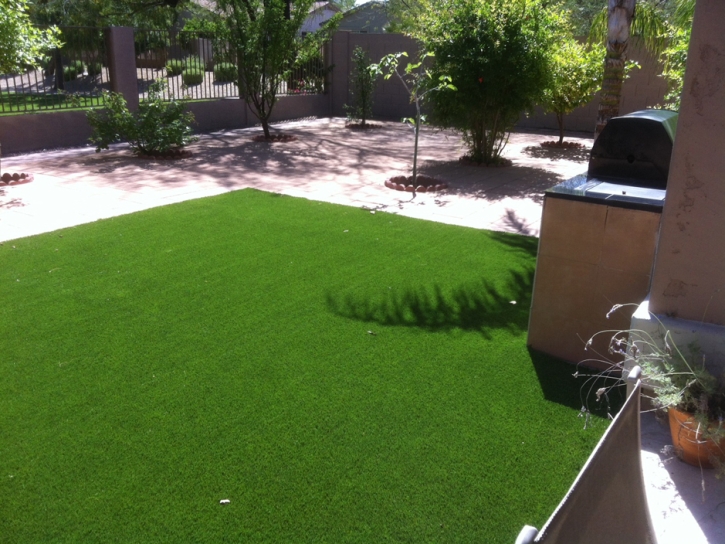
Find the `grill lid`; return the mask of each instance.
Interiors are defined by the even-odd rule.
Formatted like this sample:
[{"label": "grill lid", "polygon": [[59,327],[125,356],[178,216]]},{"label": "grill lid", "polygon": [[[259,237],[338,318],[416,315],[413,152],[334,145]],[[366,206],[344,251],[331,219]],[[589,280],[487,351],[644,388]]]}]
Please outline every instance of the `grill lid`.
[{"label": "grill lid", "polygon": [[588,172],[588,177],[623,182],[629,185],[666,189],[669,167],[678,114],[672,111],[662,110],[644,110],[610,119],[594,143],[591,153]]}]

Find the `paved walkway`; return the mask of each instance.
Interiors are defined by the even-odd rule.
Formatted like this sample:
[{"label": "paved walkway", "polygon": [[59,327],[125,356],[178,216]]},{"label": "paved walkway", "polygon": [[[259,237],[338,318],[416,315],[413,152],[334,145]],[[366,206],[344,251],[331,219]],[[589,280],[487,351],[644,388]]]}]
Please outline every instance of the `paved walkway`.
[{"label": "paved walkway", "polygon": [[[191,199],[209,196],[249,187],[312,199],[390,212],[418,218],[471,227],[538,236],[544,189],[586,170],[589,152],[576,150],[558,151],[541,148],[538,143],[555,138],[551,133],[513,133],[504,155],[514,162],[511,168],[489,168],[470,166],[457,161],[463,151],[459,136],[424,128],[420,145],[421,172],[448,182],[449,189],[441,193],[412,195],[387,189],[382,183],[390,176],[410,173],[413,137],[411,129],[394,122],[380,123],[382,128],[366,132],[347,130],[342,119],[320,119],[283,124],[284,131],[298,135],[296,142],[270,145],[251,141],[260,129],[244,129],[205,135],[192,147],[193,157],[179,161],[152,161],[135,158],[122,145],[98,154],[87,148],[23,155],[2,159],[2,172],[30,172],[36,179],[28,184],[0,188],[0,242]],[[700,471],[675,460],[664,466],[659,450],[670,442],[666,431],[650,414],[643,417],[643,462],[651,513],[660,544],[672,542],[705,543],[725,543],[725,487],[706,472],[707,491],[703,502],[700,486]],[[567,139],[591,145],[591,139],[571,136]]]},{"label": "paved walkway", "polygon": [[[133,157],[122,145],[98,154],[87,148],[23,155],[2,159],[2,172],[32,172],[36,180],[28,184],[6,187],[0,198],[0,242],[163,205],[249,187],[312,199],[403,214],[408,216],[471,227],[538,235],[544,189],[587,169],[587,153],[576,150],[559,151],[542,149],[538,144],[554,137],[550,134],[513,134],[505,153],[515,164],[507,168],[489,168],[466,165],[456,160],[464,152],[458,136],[424,127],[420,143],[421,172],[436,176],[450,185],[443,193],[412,195],[387,189],[382,183],[391,175],[409,174],[412,163],[413,131],[401,123],[383,122],[382,128],[364,132],[345,129],[343,119],[320,119],[284,124],[284,131],[297,135],[298,141],[282,144],[254,143],[251,137],[261,132],[256,128],[209,134],[190,147],[193,157],[178,161],[151,161]],[[570,138],[591,145],[591,139]]]}]

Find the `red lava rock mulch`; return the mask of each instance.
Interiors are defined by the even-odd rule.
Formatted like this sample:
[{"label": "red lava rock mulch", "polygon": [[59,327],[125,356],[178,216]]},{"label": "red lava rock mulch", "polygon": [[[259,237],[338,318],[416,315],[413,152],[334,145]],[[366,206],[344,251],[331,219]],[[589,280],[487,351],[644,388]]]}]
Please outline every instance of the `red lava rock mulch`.
[{"label": "red lava rock mulch", "polygon": [[510,160],[505,158],[499,157],[498,162],[491,164],[480,163],[475,161],[468,155],[464,155],[459,158],[459,161],[467,165],[481,167],[491,167],[495,168],[500,167],[508,167],[513,165],[513,162]]},{"label": "red lava rock mulch", "polygon": [[549,148],[564,149],[583,149],[587,147],[585,145],[578,142],[574,142],[566,141],[562,142],[554,141],[547,141],[540,143],[541,147]]},{"label": "red lava rock mulch", "polygon": [[7,185],[17,185],[31,182],[34,178],[32,174],[22,173],[4,173],[0,178],[1,182]]},{"label": "red lava rock mulch", "polygon": [[366,130],[382,128],[380,124],[368,123],[366,122],[365,124],[359,123],[346,123],[345,127],[352,130]]},{"label": "red lava rock mulch", "polygon": [[146,154],[140,152],[135,155],[139,158],[147,159],[164,160],[175,160],[192,157],[192,152],[187,150],[177,149],[176,149],[163,152]]},{"label": "red lava rock mulch", "polygon": [[296,136],[289,134],[273,134],[268,138],[263,135],[257,135],[251,139],[255,142],[267,142],[271,143],[284,142],[289,142],[297,140]]},{"label": "red lava rock mulch", "polygon": [[[417,184],[415,188],[415,192],[433,192],[443,190],[447,188],[447,184],[428,176],[418,175],[416,180]],[[385,186],[392,189],[400,191],[413,192],[415,187],[412,184],[412,176],[395,176],[385,181]]]}]

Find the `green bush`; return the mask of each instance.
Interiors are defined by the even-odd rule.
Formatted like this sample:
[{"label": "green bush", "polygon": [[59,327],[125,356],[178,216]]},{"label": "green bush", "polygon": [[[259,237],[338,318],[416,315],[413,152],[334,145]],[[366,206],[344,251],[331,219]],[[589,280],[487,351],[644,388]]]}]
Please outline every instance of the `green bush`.
[{"label": "green bush", "polygon": [[204,76],[204,72],[198,69],[185,69],[182,73],[182,79],[184,84],[188,86],[195,85],[202,83]]},{"label": "green bush", "polygon": [[142,100],[135,115],[129,111],[125,100],[121,94],[105,91],[103,95],[105,108],[101,110],[91,110],[86,114],[93,131],[90,140],[96,147],[97,152],[108,147],[112,143],[124,140],[128,141],[130,149],[135,152],[145,154],[157,154],[180,148],[198,139],[192,135],[191,123],[195,122],[193,114],[184,110],[184,104],[174,99],[164,101],[162,94],[166,84],[163,80],[157,80],[149,86],[148,98]]},{"label": "green bush", "polygon": [[171,77],[172,76],[176,76],[181,74],[184,68],[184,62],[179,59],[171,59],[166,64],[167,75]]},{"label": "green bush", "polygon": [[78,76],[83,74],[84,70],[84,65],[82,61],[78,60],[73,60],[75,61],[70,61],[67,65],[63,66],[63,81],[70,81],[75,80]]},{"label": "green bush", "polygon": [[446,90],[430,95],[433,106],[432,119],[435,123],[460,130],[469,149],[469,157],[476,162],[489,164],[502,162],[501,155],[510,131],[523,111],[530,110],[540,100],[550,80],[550,58],[563,32],[563,16],[542,0],[453,0],[449,3],[437,0],[433,4],[441,9],[432,9],[420,16],[420,39],[426,50],[435,54],[434,81],[439,73],[449,75],[458,92]]},{"label": "green bush", "polygon": [[376,80],[380,74],[379,70],[371,69],[371,60],[365,50],[358,46],[354,50],[352,55],[353,67],[350,77],[350,86],[349,93],[352,100],[352,105],[345,104],[343,107],[347,115],[348,121],[353,122],[360,122],[363,127],[372,116],[373,96]]},{"label": "green bush", "polygon": [[238,75],[237,66],[231,63],[221,63],[214,66],[214,77],[216,82],[232,82],[237,80]]},{"label": "green bush", "polygon": [[191,44],[194,39],[208,39],[213,40],[220,32],[218,16],[211,15],[217,19],[196,17],[186,21],[182,30],[178,36],[180,45],[187,50],[191,48]]},{"label": "green bush", "polygon": [[87,65],[87,74],[90,76],[96,76],[102,73],[102,64],[99,62],[92,62]]},{"label": "green bush", "polygon": [[204,71],[205,62],[199,57],[197,56],[187,56],[183,62],[183,68],[186,70],[195,70]]}]

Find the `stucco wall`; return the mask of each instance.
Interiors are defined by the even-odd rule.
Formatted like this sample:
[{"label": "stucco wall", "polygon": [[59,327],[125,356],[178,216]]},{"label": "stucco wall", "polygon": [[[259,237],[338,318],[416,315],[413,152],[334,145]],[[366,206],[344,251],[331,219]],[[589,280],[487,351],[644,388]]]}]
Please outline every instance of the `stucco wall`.
[{"label": "stucco wall", "polygon": [[[606,356],[609,338],[605,335],[598,336],[590,350],[584,351],[585,343],[598,331],[627,329],[634,307],[625,308],[607,319],[607,314],[614,304],[626,304],[643,300],[648,293],[660,219],[660,212],[638,210],[547,196],[544,201],[540,239],[528,332],[528,344],[535,349],[575,363],[590,357],[595,358]],[[590,361],[587,366],[607,367]]]},{"label": "stucco wall", "polygon": [[[55,148],[84,146],[92,132],[84,111],[58,111],[54,112],[0,117],[0,139],[3,154],[7,155]],[[197,122],[192,126],[195,132],[200,133],[228,129],[241,128],[254,125],[259,122],[243,101],[236,99],[223,99],[199,102],[190,102],[187,106],[188,110],[194,113]],[[272,121],[275,122],[306,117],[329,117],[329,97],[325,95],[310,95],[308,96],[281,96],[273,111]]]},{"label": "stucco wall", "polygon": [[[332,60],[334,67],[331,80],[331,111],[333,116],[345,116],[344,104],[350,103],[350,75],[353,69],[351,58],[354,49],[359,46],[365,50],[373,62],[378,62],[386,54],[404,51],[408,53],[410,61],[415,59],[418,47],[415,41],[401,34],[362,34],[346,32],[338,32],[333,36],[332,51]],[[379,79],[374,93],[373,116],[380,118],[397,119],[413,115],[415,110],[410,103],[410,99],[401,82],[395,76],[387,80]]]}]

